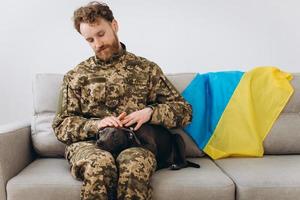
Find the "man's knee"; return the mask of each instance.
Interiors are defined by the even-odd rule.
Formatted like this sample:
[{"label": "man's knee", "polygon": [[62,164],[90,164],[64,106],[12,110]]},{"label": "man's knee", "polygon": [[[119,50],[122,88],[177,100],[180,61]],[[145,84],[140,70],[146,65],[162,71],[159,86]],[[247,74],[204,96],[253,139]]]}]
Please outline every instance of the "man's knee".
[{"label": "man's knee", "polygon": [[154,172],[156,168],[156,160],[154,154],[148,150],[143,148],[137,147],[132,147],[134,148],[129,148],[121,152],[117,158],[116,161],[119,169],[120,177],[125,176],[133,176],[137,178],[148,179],[149,179]]},{"label": "man's knee", "polygon": [[116,161],[119,169],[118,192],[118,198],[123,200],[128,199],[151,199],[151,193],[152,191],[150,183],[150,179],[155,171],[156,167],[156,162],[154,154],[148,150],[143,148],[133,147],[135,148],[130,148],[123,151],[119,154]]},{"label": "man's knee", "polygon": [[80,179],[95,176],[106,176],[115,177],[117,173],[117,170],[113,156],[108,152],[97,148],[95,144],[86,142],[79,142],[81,143],[76,143],[69,146],[66,150],[66,159],[70,162],[71,166],[71,174]]},{"label": "man's knee", "polygon": [[[96,181],[95,182],[100,179],[101,180],[105,178],[110,178],[117,179],[117,168],[114,161],[113,157],[109,154],[96,154],[92,156],[91,156],[82,162],[84,162],[82,166],[81,167],[80,171],[85,178],[90,180],[92,179],[96,179],[92,182]],[[80,163],[76,163],[79,164],[80,167]]]}]

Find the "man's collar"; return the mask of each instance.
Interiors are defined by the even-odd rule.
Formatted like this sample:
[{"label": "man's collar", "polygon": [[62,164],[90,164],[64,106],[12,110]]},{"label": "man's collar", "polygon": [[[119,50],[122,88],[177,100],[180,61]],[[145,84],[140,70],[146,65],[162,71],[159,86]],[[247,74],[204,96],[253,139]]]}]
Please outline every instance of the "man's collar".
[{"label": "man's collar", "polygon": [[116,60],[117,60],[126,53],[126,48],[125,44],[124,44],[121,42],[120,41],[121,46],[121,50],[118,52],[112,55],[111,58],[105,61],[101,60],[95,55],[93,58],[95,62],[96,65],[100,65],[101,66],[105,65],[110,64]]}]

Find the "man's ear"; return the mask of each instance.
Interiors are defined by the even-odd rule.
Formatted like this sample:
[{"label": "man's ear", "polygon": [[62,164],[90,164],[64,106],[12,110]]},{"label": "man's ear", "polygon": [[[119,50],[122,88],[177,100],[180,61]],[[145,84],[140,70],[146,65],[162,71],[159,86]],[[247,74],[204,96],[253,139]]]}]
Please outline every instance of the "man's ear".
[{"label": "man's ear", "polygon": [[113,32],[118,32],[118,23],[114,18],[111,23],[112,29],[115,31]]}]

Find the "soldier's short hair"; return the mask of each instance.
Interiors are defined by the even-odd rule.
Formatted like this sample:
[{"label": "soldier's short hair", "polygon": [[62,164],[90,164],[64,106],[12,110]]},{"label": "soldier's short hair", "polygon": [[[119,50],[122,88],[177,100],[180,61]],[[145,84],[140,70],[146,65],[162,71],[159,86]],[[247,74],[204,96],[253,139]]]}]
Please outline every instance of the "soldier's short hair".
[{"label": "soldier's short hair", "polygon": [[101,18],[107,20],[108,22],[112,22],[114,18],[113,14],[108,5],[102,2],[93,1],[84,6],[83,6],[74,11],[73,22],[74,20],[74,26],[76,30],[80,33],[80,23],[93,23],[97,21],[97,19]]}]

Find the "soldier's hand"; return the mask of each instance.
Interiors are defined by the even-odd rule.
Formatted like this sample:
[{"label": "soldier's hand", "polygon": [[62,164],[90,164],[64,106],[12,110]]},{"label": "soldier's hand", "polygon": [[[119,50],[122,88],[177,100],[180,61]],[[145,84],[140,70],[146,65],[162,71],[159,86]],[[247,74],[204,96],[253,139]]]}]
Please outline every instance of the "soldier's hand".
[{"label": "soldier's hand", "polygon": [[134,130],[138,130],[139,129],[141,125],[150,120],[151,116],[153,112],[153,110],[151,108],[147,107],[143,109],[138,111],[133,112],[130,114],[124,117],[124,119],[120,121],[123,125],[128,127],[129,126],[133,124],[137,123],[134,129]]},{"label": "soldier's hand", "polygon": [[121,123],[121,119],[122,121],[126,115],[125,111],[124,113],[123,111],[118,117],[112,116],[110,116],[106,117],[99,121],[98,126],[98,130],[99,130],[106,127],[121,127],[124,125]]}]

